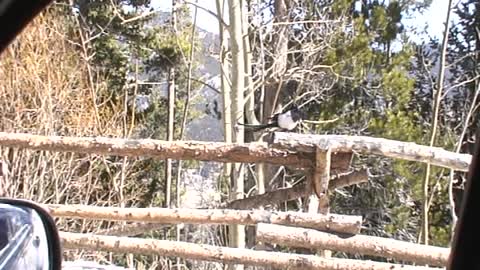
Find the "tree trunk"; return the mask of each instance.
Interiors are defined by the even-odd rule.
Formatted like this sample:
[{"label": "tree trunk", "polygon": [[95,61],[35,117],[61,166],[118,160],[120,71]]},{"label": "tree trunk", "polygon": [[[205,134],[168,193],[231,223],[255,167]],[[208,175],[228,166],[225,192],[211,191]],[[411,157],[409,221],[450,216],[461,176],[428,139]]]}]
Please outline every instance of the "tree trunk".
[{"label": "tree trunk", "polygon": [[[167,141],[173,141],[174,128],[175,94],[175,68],[170,68],[169,72],[168,91],[168,113],[167,136]],[[171,194],[172,172],[172,159],[166,159],[165,168],[165,188],[164,192],[165,196],[164,207],[171,207]]]},{"label": "tree trunk", "polygon": [[[263,111],[262,113],[263,119],[261,119],[263,123],[267,123],[272,114],[273,114],[278,106],[279,95],[283,86],[282,76],[286,70],[287,64],[288,40],[287,30],[289,26],[285,25],[274,25],[275,39],[275,45],[273,49],[274,61],[271,68],[271,73],[267,74],[268,78],[264,90]],[[275,0],[274,5],[274,22],[283,22],[288,21],[288,13],[287,4],[288,0]],[[273,166],[269,164],[262,164],[259,168],[259,174],[262,178],[262,182],[270,182],[279,168],[279,166]]]},{"label": "tree trunk", "polygon": [[[233,123],[244,123],[244,96],[245,74],[242,22],[242,9],[243,1],[229,0],[230,38],[230,44],[232,59],[231,71],[232,91]],[[231,189],[230,198],[234,200],[243,198],[244,194],[244,168],[243,164],[235,163],[233,169],[231,176]],[[245,247],[245,227],[240,225],[234,225],[229,227],[230,237],[230,247],[241,248]],[[237,143],[244,143],[244,127],[239,125],[234,131],[233,141]],[[243,265],[231,265],[230,269],[234,269],[239,270],[243,269]]]},{"label": "tree trunk", "polygon": [[[168,78],[168,112],[167,135],[167,141],[173,141],[174,133],[175,109],[175,68],[171,67],[169,70]],[[164,207],[171,207],[171,196],[172,174],[172,159],[166,159],[165,168],[165,189],[164,193],[165,195]],[[173,34],[176,34],[176,0],[172,0],[172,14],[171,12],[172,20],[172,30]]]},{"label": "tree trunk", "polygon": [[[437,91],[435,99],[433,106],[432,127],[430,140],[429,144],[430,148],[434,146],[437,131],[439,114],[442,96],[444,82],[445,70],[446,55],[448,44],[448,38],[450,22],[450,16],[451,12],[452,0],[449,0],[447,9],[447,13],[444,32],[443,40],[442,44],[437,82]],[[429,183],[431,167],[431,163],[427,163],[425,176],[423,186],[422,224],[421,231],[419,234],[423,239],[423,243],[428,246],[429,238],[429,223],[428,219],[429,205]]]},{"label": "tree trunk", "polygon": [[[219,21],[220,53],[220,68],[221,90],[223,102],[223,113],[224,135],[224,140],[227,144],[233,142],[232,109],[231,91],[230,70],[229,63],[227,58],[228,48],[228,44],[227,37],[225,33],[226,30],[224,25]],[[217,14],[220,20],[223,20],[225,12],[225,0],[216,0],[216,4]],[[224,179],[229,179],[232,169],[231,163],[226,163],[224,166]]]}]

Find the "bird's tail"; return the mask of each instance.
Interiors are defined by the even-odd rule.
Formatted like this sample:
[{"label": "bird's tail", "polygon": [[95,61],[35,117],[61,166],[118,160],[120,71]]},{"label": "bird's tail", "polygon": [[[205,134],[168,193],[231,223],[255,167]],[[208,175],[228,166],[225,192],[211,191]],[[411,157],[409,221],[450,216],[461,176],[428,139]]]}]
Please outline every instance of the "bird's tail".
[{"label": "bird's tail", "polygon": [[262,130],[268,128],[277,126],[276,125],[275,123],[261,124],[258,125],[254,124],[246,124],[238,123],[238,125],[244,126],[245,129],[250,131],[254,131],[254,132]]}]

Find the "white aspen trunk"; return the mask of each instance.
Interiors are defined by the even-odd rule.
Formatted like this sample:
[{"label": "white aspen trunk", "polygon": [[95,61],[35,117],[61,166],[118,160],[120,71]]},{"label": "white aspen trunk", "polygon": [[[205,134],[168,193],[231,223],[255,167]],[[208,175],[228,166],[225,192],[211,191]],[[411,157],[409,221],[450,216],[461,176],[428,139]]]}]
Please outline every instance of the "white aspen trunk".
[{"label": "white aspen trunk", "polygon": [[[175,67],[171,67],[169,70],[168,89],[168,112],[167,135],[167,141],[173,141],[174,131],[175,109]],[[172,174],[172,159],[166,159],[165,168],[165,196],[164,207],[171,207],[171,196]],[[171,12],[172,20],[172,29],[175,35],[176,33],[176,0],[172,0],[172,14]]]},{"label": "white aspen trunk", "polygon": [[[450,16],[451,12],[452,0],[448,1],[447,13],[444,32],[443,40],[441,48],[440,62],[439,67],[437,85],[437,90],[436,95],[433,106],[434,110],[432,118],[432,127],[430,141],[429,146],[434,147],[437,130],[439,114],[442,96],[444,82],[445,70],[446,55],[448,44],[448,37],[450,22]],[[423,237],[423,243],[428,246],[429,238],[429,222],[428,218],[429,206],[429,183],[431,167],[431,163],[427,163],[425,176],[423,186],[423,199],[422,224],[419,240]]]},{"label": "white aspen trunk", "polygon": [[[245,75],[245,71],[242,28],[242,7],[243,1],[233,0],[229,0],[230,38],[230,44],[232,59],[231,82],[232,80],[232,103],[233,107],[232,118],[233,123],[244,123],[244,97]],[[244,166],[239,163],[235,163],[231,177],[231,185],[230,198],[233,200],[242,199],[244,195]],[[229,227],[230,237],[230,246],[237,248],[245,248],[245,227],[241,225],[234,225]],[[233,141],[237,143],[244,143],[244,130],[242,126],[238,126],[234,131]],[[243,265],[231,265],[230,269],[240,270],[244,269]]]}]

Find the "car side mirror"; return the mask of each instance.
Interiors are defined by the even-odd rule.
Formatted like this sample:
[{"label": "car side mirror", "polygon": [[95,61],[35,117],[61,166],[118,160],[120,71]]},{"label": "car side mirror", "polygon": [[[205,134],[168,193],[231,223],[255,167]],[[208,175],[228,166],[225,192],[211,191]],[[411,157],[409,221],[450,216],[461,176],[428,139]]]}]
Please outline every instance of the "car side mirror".
[{"label": "car side mirror", "polygon": [[24,269],[47,270],[60,270],[62,257],[61,247],[58,232],[53,219],[49,213],[41,206],[30,201],[17,199],[0,198],[0,269]]}]

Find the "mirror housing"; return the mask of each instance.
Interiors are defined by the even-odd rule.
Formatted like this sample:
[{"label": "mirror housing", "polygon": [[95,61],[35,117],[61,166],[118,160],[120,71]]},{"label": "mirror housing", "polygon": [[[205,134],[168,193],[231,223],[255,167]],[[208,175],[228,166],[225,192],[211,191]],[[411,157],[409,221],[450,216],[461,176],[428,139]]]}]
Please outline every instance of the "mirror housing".
[{"label": "mirror housing", "polygon": [[27,200],[4,198],[0,198],[0,269],[24,269],[47,270],[61,270],[62,253],[59,236],[56,226],[52,217],[47,210],[38,204]]}]

